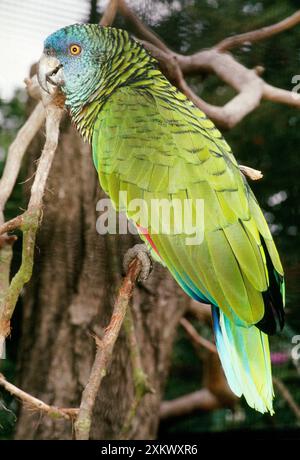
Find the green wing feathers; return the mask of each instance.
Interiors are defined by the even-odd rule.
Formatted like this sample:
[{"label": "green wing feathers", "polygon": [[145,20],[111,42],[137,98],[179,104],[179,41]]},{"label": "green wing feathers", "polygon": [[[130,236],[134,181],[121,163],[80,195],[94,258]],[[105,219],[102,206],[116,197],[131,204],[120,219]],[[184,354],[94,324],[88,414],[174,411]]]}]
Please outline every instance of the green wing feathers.
[{"label": "green wing feathers", "polygon": [[[151,234],[151,226],[148,230],[164,262],[179,273],[183,272],[197,284],[202,285],[219,307],[230,317],[232,309],[240,319],[250,325],[258,322],[264,317],[264,303],[261,293],[268,290],[268,271],[263,247],[261,241],[263,237],[276,271],[282,276],[283,272],[279,257],[263,215],[252,193],[242,175],[228,145],[213,124],[202,112],[187,101],[183,107],[181,99],[171,103],[159,93],[155,95],[127,87],[118,90],[103,109],[96,125],[92,149],[97,152],[99,176],[102,187],[111,197],[117,209],[123,208],[118,196],[120,190],[128,192],[128,200],[143,199],[150,206],[151,199],[155,198],[171,200],[175,198],[204,199],[205,238],[203,244],[189,249],[185,242],[186,235],[179,236]],[[129,219],[135,216],[127,210]],[[135,222],[140,225],[144,222]]]},{"label": "green wing feathers", "polygon": [[[221,331],[217,344],[222,342],[221,358],[226,375],[233,388],[239,385],[240,393],[244,393],[250,405],[261,410],[266,408],[270,411],[273,390],[270,381],[270,362],[267,336],[261,334],[256,325],[264,332],[273,333],[283,324],[282,297],[283,271],[278,254],[266,222],[257,202],[238,166],[228,145],[220,133],[206,116],[165,80],[161,78],[151,91],[128,86],[117,90],[102,109],[94,129],[93,142],[94,161],[98,170],[101,185],[111,198],[117,210],[126,210],[128,217],[144,228],[147,221],[147,231],[162,260],[185,291],[197,300],[208,302],[221,310],[216,326]],[[145,214],[136,216],[119,197],[119,191],[127,191],[128,200],[143,199],[150,209],[152,199],[181,200],[190,199],[192,214],[196,212],[195,204],[197,199],[204,199],[204,238],[201,244],[190,246],[186,244],[186,234],[176,232],[176,222],[182,218],[181,211],[171,210],[171,230],[168,234],[155,232]],[[238,383],[234,383],[225,364],[225,356],[231,356],[237,372],[241,372],[241,362],[247,367]],[[254,365],[255,349],[249,350],[249,344],[254,347],[255,343],[265,359]],[[267,390],[259,394],[259,379],[268,379]],[[248,370],[251,386],[244,390]],[[239,331],[249,329],[246,337]],[[164,225],[164,216],[160,215],[160,223]]]}]

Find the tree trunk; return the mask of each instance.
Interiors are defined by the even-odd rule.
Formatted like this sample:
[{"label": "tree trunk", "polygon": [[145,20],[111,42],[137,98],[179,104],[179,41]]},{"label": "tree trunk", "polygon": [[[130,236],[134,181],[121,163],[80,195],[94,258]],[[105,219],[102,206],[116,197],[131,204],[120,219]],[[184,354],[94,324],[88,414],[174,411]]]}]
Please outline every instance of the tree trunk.
[{"label": "tree trunk", "polygon": [[[96,172],[92,163],[90,147],[82,142],[67,118],[62,122],[60,142],[50,176],[45,200],[43,221],[37,239],[34,271],[32,280],[26,289],[23,300],[22,333],[17,375],[19,387],[48,403],[62,407],[78,407],[83,389],[87,381],[95,353],[95,346],[91,331],[101,334],[101,329],[108,324],[114,300],[122,278],[122,258],[127,249],[136,243],[136,237],[129,235],[99,235],[96,231],[96,203],[103,194],[100,189]],[[188,300],[165,269],[155,264],[154,270],[145,285],[136,288],[133,300],[134,315],[143,366],[156,393],[146,395],[140,405],[133,423],[130,439],[155,438],[159,420],[159,408],[165,385],[176,327],[187,305]],[[123,329],[115,347],[112,364],[99,393],[95,407],[91,435],[92,439],[109,439],[118,438],[134,394],[130,359],[125,335]],[[43,417],[22,407],[18,418],[16,439],[72,439],[71,422]],[[44,136],[42,132],[31,146],[28,158],[28,177],[32,176],[35,169],[35,161],[40,154]]]}]

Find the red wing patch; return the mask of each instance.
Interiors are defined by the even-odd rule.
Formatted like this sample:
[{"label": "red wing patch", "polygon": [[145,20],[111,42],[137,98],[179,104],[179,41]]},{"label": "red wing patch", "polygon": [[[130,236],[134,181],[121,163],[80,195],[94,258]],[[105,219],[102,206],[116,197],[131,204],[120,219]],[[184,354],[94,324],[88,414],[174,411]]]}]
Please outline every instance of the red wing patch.
[{"label": "red wing patch", "polygon": [[151,246],[154,251],[156,252],[159,257],[161,257],[156,246],[151,237],[147,229],[143,227],[138,224],[136,224],[139,232],[140,233],[146,238],[148,242]]}]

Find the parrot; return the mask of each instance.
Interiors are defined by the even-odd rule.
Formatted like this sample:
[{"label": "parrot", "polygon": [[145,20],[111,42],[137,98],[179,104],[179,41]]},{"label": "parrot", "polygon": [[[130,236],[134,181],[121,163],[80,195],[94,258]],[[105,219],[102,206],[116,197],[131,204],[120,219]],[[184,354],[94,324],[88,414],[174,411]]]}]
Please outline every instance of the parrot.
[{"label": "parrot", "polygon": [[[128,219],[133,222],[154,259],[163,264],[186,294],[196,301],[210,305],[216,346],[229,387],[239,397],[243,396],[250,407],[262,413],[274,414],[273,403],[274,396],[268,336],[281,331],[284,325],[284,305],[285,293],[284,274],[279,255],[263,213],[226,140],[211,120],[164,76],[157,61],[136,38],[130,35],[126,30],[86,23],[70,25],[56,31],[46,38],[38,69],[38,80],[42,88],[49,93],[59,88],[65,96],[65,105],[74,124],[85,141],[91,143],[93,160],[101,186],[117,211],[125,211]],[[161,199],[168,203],[188,201],[189,216],[195,220],[197,200],[203,200],[203,234],[201,240],[193,244],[187,244],[187,230],[177,225],[183,217],[183,206],[174,206],[169,213],[157,212],[155,226],[148,215],[151,203]],[[141,200],[145,205],[138,214],[130,204],[133,200]],[[168,231],[163,231],[167,217],[170,221]]]}]

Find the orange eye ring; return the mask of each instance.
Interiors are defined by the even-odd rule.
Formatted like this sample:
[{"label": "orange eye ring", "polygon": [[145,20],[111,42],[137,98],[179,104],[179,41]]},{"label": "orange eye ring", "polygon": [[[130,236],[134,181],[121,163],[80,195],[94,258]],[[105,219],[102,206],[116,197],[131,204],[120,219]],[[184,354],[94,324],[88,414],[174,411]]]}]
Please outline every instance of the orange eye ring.
[{"label": "orange eye ring", "polygon": [[80,54],[81,53],[81,49],[80,45],[76,44],[71,44],[69,48],[69,52],[70,50],[71,55],[75,56]]}]

